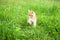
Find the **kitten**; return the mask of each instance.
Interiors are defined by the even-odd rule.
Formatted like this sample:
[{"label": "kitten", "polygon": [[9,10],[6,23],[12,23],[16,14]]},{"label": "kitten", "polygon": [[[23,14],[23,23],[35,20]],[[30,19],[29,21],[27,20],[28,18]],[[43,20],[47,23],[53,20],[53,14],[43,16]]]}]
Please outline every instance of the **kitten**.
[{"label": "kitten", "polygon": [[28,10],[28,18],[27,23],[31,25],[32,23],[35,28],[36,26],[36,15],[34,11],[30,10]]}]

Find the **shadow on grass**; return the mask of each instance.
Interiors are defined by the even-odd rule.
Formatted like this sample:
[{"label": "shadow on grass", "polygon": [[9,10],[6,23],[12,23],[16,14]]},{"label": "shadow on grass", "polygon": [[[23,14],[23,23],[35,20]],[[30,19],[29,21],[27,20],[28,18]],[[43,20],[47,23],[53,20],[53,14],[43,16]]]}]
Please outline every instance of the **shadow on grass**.
[{"label": "shadow on grass", "polygon": [[22,29],[26,29],[31,28],[32,25],[29,25],[26,21],[21,23],[20,22],[21,28]]}]

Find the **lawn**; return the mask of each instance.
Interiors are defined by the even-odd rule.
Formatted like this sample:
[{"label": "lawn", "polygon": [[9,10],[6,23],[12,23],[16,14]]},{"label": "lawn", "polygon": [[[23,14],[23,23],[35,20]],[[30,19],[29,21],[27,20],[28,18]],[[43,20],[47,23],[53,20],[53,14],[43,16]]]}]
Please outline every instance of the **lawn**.
[{"label": "lawn", "polygon": [[[60,1],[58,0],[0,0],[0,40],[60,40]],[[29,25],[27,24],[27,20],[28,10],[32,10],[36,13],[37,17],[37,26],[35,27],[32,26],[34,25]]]}]

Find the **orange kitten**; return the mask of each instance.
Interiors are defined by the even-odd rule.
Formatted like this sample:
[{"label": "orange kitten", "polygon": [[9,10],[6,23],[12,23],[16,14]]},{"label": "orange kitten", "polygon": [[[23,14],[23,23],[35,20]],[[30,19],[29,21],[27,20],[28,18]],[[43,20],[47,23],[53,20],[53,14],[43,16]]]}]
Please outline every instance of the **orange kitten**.
[{"label": "orange kitten", "polygon": [[28,19],[27,21],[31,26],[32,22],[35,28],[36,26],[36,15],[34,11],[30,10],[28,10]]}]

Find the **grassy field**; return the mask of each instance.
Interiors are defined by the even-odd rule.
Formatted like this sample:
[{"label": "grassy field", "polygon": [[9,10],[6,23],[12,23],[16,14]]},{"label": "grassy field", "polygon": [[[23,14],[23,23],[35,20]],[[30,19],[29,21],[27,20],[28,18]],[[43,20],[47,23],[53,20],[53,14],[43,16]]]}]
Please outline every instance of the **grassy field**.
[{"label": "grassy field", "polygon": [[[0,40],[60,40],[60,1],[58,0],[0,0]],[[37,25],[35,29],[32,25],[28,25],[27,22],[27,17],[28,11],[29,9],[35,11],[37,16]]]}]

